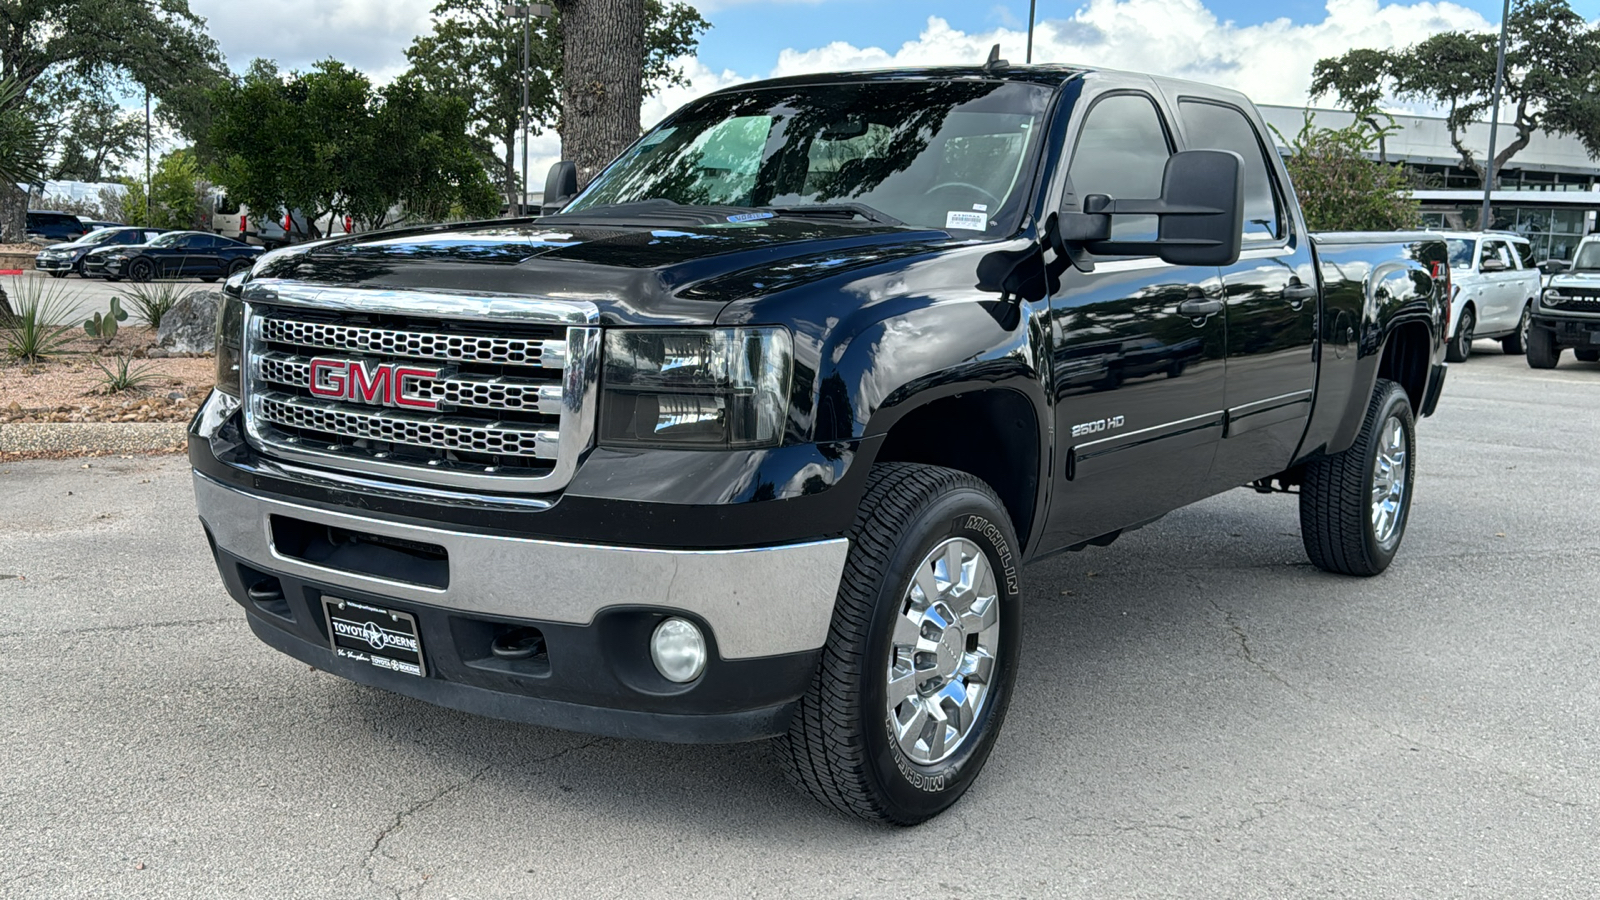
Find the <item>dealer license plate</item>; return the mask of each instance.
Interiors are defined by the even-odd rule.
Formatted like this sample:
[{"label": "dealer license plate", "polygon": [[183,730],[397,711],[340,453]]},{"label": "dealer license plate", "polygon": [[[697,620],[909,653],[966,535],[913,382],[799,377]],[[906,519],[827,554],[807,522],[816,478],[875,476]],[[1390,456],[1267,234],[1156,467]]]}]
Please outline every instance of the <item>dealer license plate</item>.
[{"label": "dealer license plate", "polygon": [[340,657],[368,663],[380,668],[417,676],[426,675],[416,620],[410,614],[334,597],[324,596],[323,601],[332,648]]}]

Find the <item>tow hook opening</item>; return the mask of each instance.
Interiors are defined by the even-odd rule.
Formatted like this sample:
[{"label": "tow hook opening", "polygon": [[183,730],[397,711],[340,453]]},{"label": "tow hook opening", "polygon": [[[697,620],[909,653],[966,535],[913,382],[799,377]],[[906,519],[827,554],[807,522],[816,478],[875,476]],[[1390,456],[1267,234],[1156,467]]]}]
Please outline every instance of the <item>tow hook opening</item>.
[{"label": "tow hook opening", "polygon": [[544,639],[541,632],[536,628],[521,626],[498,626],[490,647],[491,654],[497,658],[507,660],[528,660],[545,655]]},{"label": "tow hook opening", "polygon": [[290,621],[294,620],[282,583],[276,576],[261,572],[245,565],[238,565],[239,575],[247,597],[254,606],[262,611]]}]

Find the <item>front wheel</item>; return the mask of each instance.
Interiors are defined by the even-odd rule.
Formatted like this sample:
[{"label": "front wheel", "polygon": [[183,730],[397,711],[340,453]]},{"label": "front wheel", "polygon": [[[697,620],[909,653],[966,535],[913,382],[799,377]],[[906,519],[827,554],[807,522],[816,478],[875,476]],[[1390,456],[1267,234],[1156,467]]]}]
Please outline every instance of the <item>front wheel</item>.
[{"label": "front wheel", "polygon": [[1475,311],[1471,305],[1464,307],[1455,337],[1450,340],[1446,347],[1446,357],[1449,362],[1463,362],[1470,356],[1475,324]]},{"label": "front wheel", "polygon": [[1312,563],[1325,571],[1358,576],[1378,575],[1390,565],[1399,547],[1408,521],[1414,480],[1415,420],[1407,393],[1397,383],[1381,378],[1377,383],[1356,442],[1346,451],[1308,463],[1299,499],[1303,544]]},{"label": "front wheel", "polygon": [[1531,304],[1524,307],[1516,330],[1513,334],[1502,339],[1501,344],[1503,351],[1509,355],[1521,355],[1526,353],[1528,336],[1531,325]]},{"label": "front wheel", "polygon": [[127,275],[130,281],[138,283],[147,283],[154,280],[155,270],[153,263],[146,259],[135,259],[128,264]]},{"label": "front wheel", "polygon": [[1555,340],[1554,333],[1548,328],[1532,327],[1529,333],[1527,353],[1527,362],[1532,369],[1554,369],[1558,364],[1562,350]]},{"label": "front wheel", "polygon": [[989,485],[966,473],[930,466],[896,463],[875,466],[850,535],[850,549],[819,671],[797,709],[787,734],[775,741],[776,756],[790,779],[821,803],[862,819],[904,825],[921,823],[952,806],[976,779],[1001,729],[1015,675],[1021,635],[1018,544],[1006,510]]}]

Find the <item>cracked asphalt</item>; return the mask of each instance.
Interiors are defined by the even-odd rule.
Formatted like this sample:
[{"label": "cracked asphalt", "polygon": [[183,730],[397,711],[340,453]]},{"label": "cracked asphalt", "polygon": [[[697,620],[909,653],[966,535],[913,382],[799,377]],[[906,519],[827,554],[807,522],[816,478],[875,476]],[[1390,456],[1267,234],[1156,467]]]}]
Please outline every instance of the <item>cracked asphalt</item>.
[{"label": "cracked asphalt", "polygon": [[1600,513],[1597,508],[1600,366],[1572,363],[1547,373],[1495,353],[1453,367],[1439,415],[1422,423],[1414,515],[1398,562],[1381,578],[1354,581],[1313,571],[1299,546],[1296,498],[1235,491],[1178,512],[1108,548],[1061,556],[1027,569],[1025,659],[1007,727],[983,777],[955,810],[917,830],[884,830],[839,818],[788,789],[760,745],[674,746],[601,739],[460,715],[315,672],[258,644],[215,575],[194,514],[186,466],[181,458],[0,463],[0,897],[496,898],[501,897],[1384,897],[1582,898],[1600,896]]}]

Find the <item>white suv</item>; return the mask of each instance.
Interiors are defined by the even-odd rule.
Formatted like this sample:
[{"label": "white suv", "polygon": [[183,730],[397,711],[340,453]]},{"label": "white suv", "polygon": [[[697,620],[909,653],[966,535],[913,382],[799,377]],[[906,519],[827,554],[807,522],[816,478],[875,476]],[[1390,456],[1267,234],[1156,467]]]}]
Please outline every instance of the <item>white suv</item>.
[{"label": "white suv", "polygon": [[1526,351],[1528,331],[1534,304],[1541,291],[1542,274],[1534,265],[1532,247],[1526,239],[1510,233],[1446,233],[1451,265],[1452,294],[1450,320],[1455,330],[1447,346],[1447,360],[1460,363],[1470,355],[1472,340],[1482,338],[1499,339],[1506,354],[1521,354]]}]

